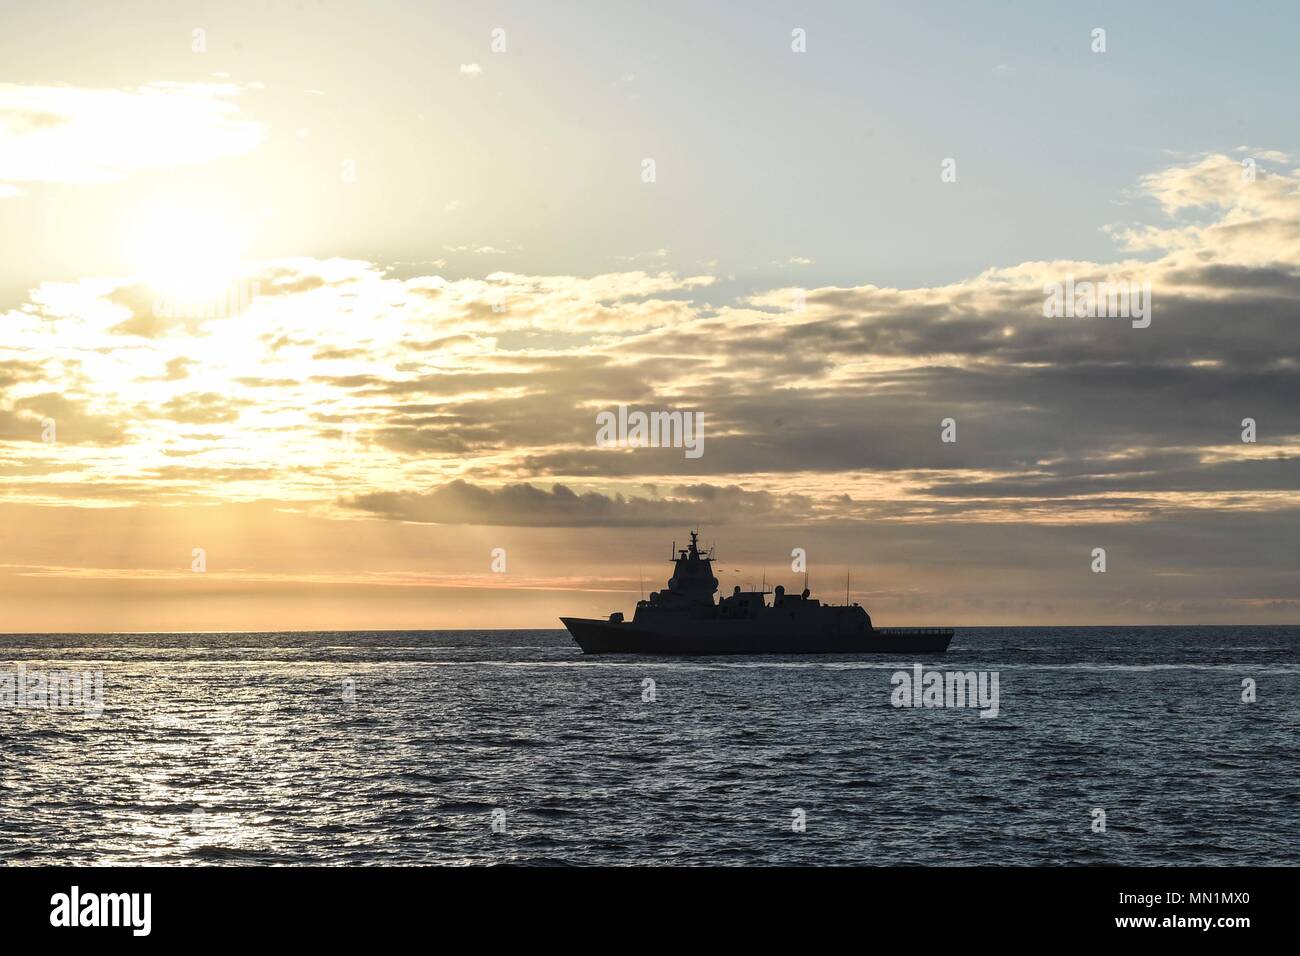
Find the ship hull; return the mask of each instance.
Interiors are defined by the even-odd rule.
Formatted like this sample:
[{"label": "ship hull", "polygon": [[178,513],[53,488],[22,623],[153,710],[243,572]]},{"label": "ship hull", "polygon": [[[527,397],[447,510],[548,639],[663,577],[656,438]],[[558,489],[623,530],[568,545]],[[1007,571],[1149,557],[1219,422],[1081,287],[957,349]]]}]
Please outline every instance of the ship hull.
[{"label": "ship hull", "polygon": [[647,629],[631,623],[617,623],[596,619],[560,618],[576,642],[585,654],[632,654],[674,656],[847,654],[880,654],[903,655],[945,653],[954,631],[943,628],[885,628],[850,634],[772,632],[762,628],[709,629],[709,633],[693,633],[688,629]]}]

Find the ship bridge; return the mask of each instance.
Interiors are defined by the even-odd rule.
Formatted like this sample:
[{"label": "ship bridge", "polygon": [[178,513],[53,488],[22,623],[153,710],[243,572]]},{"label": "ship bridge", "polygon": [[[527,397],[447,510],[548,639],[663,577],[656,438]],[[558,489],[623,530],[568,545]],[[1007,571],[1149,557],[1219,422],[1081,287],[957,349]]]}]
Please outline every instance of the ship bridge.
[{"label": "ship bridge", "polygon": [[697,531],[691,531],[689,546],[674,551],[674,569],[666,590],[652,592],[646,604],[653,607],[670,608],[682,608],[702,605],[712,607],[713,597],[719,585],[712,569],[713,550],[703,551],[699,547]]}]

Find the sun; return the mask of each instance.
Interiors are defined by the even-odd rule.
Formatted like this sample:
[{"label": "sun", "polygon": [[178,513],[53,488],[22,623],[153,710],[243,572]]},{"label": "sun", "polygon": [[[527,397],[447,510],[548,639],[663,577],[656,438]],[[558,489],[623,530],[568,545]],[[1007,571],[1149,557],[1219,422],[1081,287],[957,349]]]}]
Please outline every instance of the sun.
[{"label": "sun", "polygon": [[194,301],[223,294],[239,276],[248,233],[233,217],[216,209],[171,203],[155,203],[141,208],[133,220],[127,239],[128,256],[136,274],[159,295],[181,301]]}]

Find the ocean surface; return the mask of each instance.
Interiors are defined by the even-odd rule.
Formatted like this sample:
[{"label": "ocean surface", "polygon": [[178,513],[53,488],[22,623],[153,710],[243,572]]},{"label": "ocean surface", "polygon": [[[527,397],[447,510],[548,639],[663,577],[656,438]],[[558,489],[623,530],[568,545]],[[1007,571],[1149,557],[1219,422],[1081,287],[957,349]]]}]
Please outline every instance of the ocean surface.
[{"label": "ocean surface", "polygon": [[[102,670],[102,710],[0,706],[0,864],[826,864],[835,865],[1078,864],[1300,865],[1300,627],[960,628],[947,655],[937,658],[584,658],[562,631],[204,634],[0,635],[0,671]],[[929,669],[998,672],[998,716],[982,717],[979,707],[893,707],[893,675],[918,663]],[[1243,702],[1245,680],[1254,681],[1255,702]]]}]

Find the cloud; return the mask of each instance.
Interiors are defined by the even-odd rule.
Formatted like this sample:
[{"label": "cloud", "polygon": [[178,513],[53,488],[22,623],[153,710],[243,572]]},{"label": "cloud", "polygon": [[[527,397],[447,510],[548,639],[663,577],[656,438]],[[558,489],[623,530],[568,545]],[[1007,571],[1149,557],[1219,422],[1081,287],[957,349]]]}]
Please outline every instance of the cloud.
[{"label": "cloud", "polygon": [[87,401],[73,398],[54,392],[45,392],[15,399],[8,410],[0,403],[0,441],[46,442],[46,423],[52,422],[54,427],[49,445],[56,448],[58,443],[108,445],[121,443],[126,435],[123,423],[109,415],[95,414]]},{"label": "cloud", "polygon": [[99,89],[59,86],[0,84],[0,199],[17,195],[17,183],[62,183],[83,184],[112,182],[139,170],[172,168],[206,163],[218,158],[245,155],[261,144],[264,134],[261,124],[240,118],[236,101],[243,89],[231,83],[186,84],[157,82],[131,89]]},{"label": "cloud", "polygon": [[[696,522],[727,526],[726,540],[769,556],[807,545],[821,567],[864,561],[862,541],[870,542],[873,613],[993,619],[1159,620],[1176,615],[1286,619],[1298,607],[1292,558],[1300,516],[1300,243],[1300,177],[1283,159],[1255,150],[1257,179],[1242,180],[1241,155],[1194,157],[1144,178],[1146,220],[1114,229],[1129,245],[1110,262],[1059,260],[1018,262],[941,286],[890,288],[866,284],[765,290],[738,300],[724,295],[712,277],[653,268],[580,276],[499,272],[450,278],[431,266],[391,269],[358,259],[300,257],[256,264],[241,278],[259,289],[239,311],[155,321],[149,289],[125,277],[40,283],[0,316],[0,484],[8,508],[30,509],[33,528],[52,503],[134,513],[146,502],[227,508],[259,502],[312,542],[329,527],[346,545],[315,550],[352,562],[352,536],[370,535],[376,564],[397,553],[427,555],[445,523],[480,547],[510,544],[513,574],[533,540],[542,574],[568,546],[600,576],[637,549]],[[1044,286],[1066,278],[1150,281],[1154,308],[1151,327],[1135,330],[1127,320],[1044,318]],[[619,406],[704,413],[704,457],[688,461],[677,448],[598,449],[595,414]],[[1104,544],[1112,563],[1102,612],[1085,557]],[[44,417],[56,418],[58,442],[41,441]],[[944,419],[956,420],[956,443],[939,440]],[[1255,420],[1258,442],[1242,442],[1243,418]],[[11,532],[11,552],[28,537]]]},{"label": "cloud", "polygon": [[162,416],[169,421],[184,424],[206,424],[229,423],[237,421],[239,417],[238,407],[244,403],[230,401],[221,395],[213,393],[195,393],[177,396],[161,407]]},{"label": "cloud", "polygon": [[1300,187],[1300,171],[1276,168],[1287,165],[1275,152],[1261,150],[1257,155],[1236,158],[1214,153],[1189,164],[1175,165],[1142,178],[1143,192],[1157,202],[1164,213],[1176,221],[1168,225],[1115,226],[1108,230],[1127,250],[1138,252],[1162,252],[1174,263],[1185,265],[1213,262],[1256,266],[1273,262],[1296,263],[1300,258],[1300,206],[1297,202],[1297,191]]},{"label": "cloud", "polygon": [[[218,500],[247,494],[260,473],[281,498],[328,511],[342,501],[399,520],[577,521],[567,510],[576,497],[600,523],[676,522],[704,498],[650,493],[647,487],[741,487],[727,505],[775,519],[948,522],[1151,520],[1215,506],[1274,513],[1296,505],[1295,472],[1283,463],[1299,454],[1300,245],[1278,238],[1300,218],[1300,179],[1270,159],[1262,177],[1243,186],[1235,157],[1197,157],[1142,181],[1160,214],[1135,228],[1151,246],[1143,257],[1108,262],[1032,261],[1002,267],[944,286],[898,289],[869,285],[767,290],[738,301],[709,301],[715,278],[662,271],[537,276],[501,270],[478,277],[398,276],[364,260],[296,258],[265,263],[245,278],[260,289],[241,312],[168,323],[151,320],[147,290],[115,279],[42,284],[5,321],[0,376],[12,436],[34,457],[32,400],[60,389],[115,426],[131,458],[72,456],[87,481],[110,487],[152,468],[161,487]],[[705,414],[704,457],[688,461],[678,449],[604,449],[595,447],[595,415],[620,404]],[[1134,329],[1127,320],[1044,318],[1044,285],[1067,277],[1151,281],[1154,312],[1150,328]],[[1242,419],[1258,422],[1259,442],[1241,443]],[[956,421],[957,442],[940,442],[940,422]],[[203,476],[248,474],[238,488]],[[33,474],[15,493],[43,495]],[[767,513],[757,493],[783,506]],[[158,471],[182,458],[188,469]]]},{"label": "cloud", "polygon": [[358,496],[345,504],[361,511],[401,521],[457,525],[470,524],[534,527],[646,526],[663,527],[681,526],[697,523],[708,513],[712,523],[753,521],[781,512],[787,519],[807,509],[791,510],[790,499],[783,501],[768,493],[747,491],[737,486],[687,485],[675,487],[663,495],[635,496],[575,490],[563,484],[554,484],[549,491],[524,482],[491,489],[456,480],[426,492],[385,492]]}]

